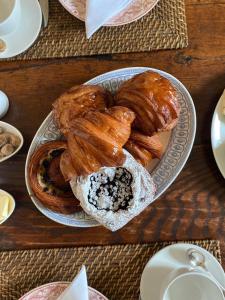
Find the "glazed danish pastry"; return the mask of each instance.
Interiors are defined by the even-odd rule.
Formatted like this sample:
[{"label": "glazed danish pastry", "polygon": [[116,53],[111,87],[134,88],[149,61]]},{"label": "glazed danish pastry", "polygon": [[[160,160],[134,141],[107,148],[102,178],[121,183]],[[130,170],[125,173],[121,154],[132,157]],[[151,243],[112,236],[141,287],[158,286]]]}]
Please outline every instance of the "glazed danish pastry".
[{"label": "glazed danish pastry", "polygon": [[115,95],[115,105],[119,105],[127,107],[135,112],[136,116],[133,126],[134,128],[139,130],[145,134],[150,136],[158,132],[170,130],[176,126],[180,110],[180,105],[179,105],[177,92],[169,80],[163,77],[159,73],[148,71],[137,75],[123,83]]}]

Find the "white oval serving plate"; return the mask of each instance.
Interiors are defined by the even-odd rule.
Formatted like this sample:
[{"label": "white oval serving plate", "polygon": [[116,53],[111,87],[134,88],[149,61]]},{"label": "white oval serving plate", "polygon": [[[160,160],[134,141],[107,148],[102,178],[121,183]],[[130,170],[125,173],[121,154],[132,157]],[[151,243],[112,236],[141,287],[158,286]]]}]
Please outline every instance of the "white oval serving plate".
[{"label": "white oval serving plate", "polygon": [[13,156],[22,148],[24,141],[23,137],[20,131],[15,127],[5,122],[1,121],[0,122],[0,127],[2,127],[5,131],[13,134],[19,137],[21,142],[20,143],[19,147],[11,154],[1,159],[0,158],[0,163],[12,157]]},{"label": "white oval serving plate", "polygon": [[[165,72],[156,69],[140,67],[134,67],[132,68],[125,68],[106,73],[89,80],[86,84],[98,84],[111,91],[115,92],[121,84],[121,83],[135,75],[150,70],[157,72],[170,80],[178,92],[179,101],[181,106],[181,112],[177,126],[172,131],[171,135],[167,133],[162,134],[161,137],[166,149],[164,156],[160,161],[154,160],[148,169],[153,177],[157,190],[154,200],[155,200],[169,187],[179,174],[186,162],[188,158],[193,145],[196,129],[196,115],[194,105],[190,94],[181,82],[171,75]],[[27,170],[29,161],[32,154],[40,145],[48,141],[53,140],[60,139],[61,135],[53,119],[52,111],[43,122],[33,139],[27,156],[25,168],[25,179],[28,192],[35,206],[47,217],[61,224],[76,227],[91,227],[100,225],[95,220],[88,216],[83,212],[79,212],[72,215],[64,215],[54,212],[43,206],[33,194],[29,183]]]}]

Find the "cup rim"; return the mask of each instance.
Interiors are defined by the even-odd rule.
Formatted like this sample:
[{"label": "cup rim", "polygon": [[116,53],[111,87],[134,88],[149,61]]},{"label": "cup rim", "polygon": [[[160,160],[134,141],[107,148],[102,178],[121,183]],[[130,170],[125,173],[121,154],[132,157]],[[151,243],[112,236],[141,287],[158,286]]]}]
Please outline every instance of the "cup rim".
[{"label": "cup rim", "polygon": [[16,2],[19,0],[12,0],[14,1],[13,4],[12,8],[9,15],[8,15],[6,19],[4,19],[1,23],[0,21],[0,26],[3,25],[5,24],[3,23],[6,23],[11,16],[13,11],[14,11],[16,4]]},{"label": "cup rim", "polygon": [[203,272],[194,271],[190,271],[182,274],[180,274],[171,280],[165,288],[165,289],[162,295],[161,299],[164,300],[165,297],[168,290],[177,279],[180,279],[184,277],[187,277],[195,275],[206,278],[208,280],[217,287],[218,290],[222,298],[220,299],[225,299],[224,296],[223,292],[220,286],[207,274]]}]

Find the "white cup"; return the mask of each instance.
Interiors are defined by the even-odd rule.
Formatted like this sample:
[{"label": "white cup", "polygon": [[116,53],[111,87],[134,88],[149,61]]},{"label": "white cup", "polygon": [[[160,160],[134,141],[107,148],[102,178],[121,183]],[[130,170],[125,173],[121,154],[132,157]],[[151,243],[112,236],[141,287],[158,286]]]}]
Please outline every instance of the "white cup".
[{"label": "white cup", "polygon": [[20,0],[0,0],[0,37],[1,37],[8,34],[12,32],[17,28],[18,24],[20,21]]},{"label": "white cup", "polygon": [[199,271],[190,270],[186,268],[182,268],[177,270],[170,273],[167,279],[163,283],[160,295],[161,300],[215,300],[213,299],[220,300],[225,300],[223,293],[221,289],[213,279],[213,278],[208,275],[203,271]]}]

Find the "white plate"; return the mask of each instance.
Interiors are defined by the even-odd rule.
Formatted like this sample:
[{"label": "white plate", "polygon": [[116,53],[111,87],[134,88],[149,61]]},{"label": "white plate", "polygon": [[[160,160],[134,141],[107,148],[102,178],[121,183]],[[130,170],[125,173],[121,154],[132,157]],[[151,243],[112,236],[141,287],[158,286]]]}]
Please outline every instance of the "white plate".
[{"label": "white plate", "polygon": [[225,117],[222,113],[222,98],[220,98],[217,105],[213,115],[212,123],[211,128],[211,141],[213,153],[218,167],[220,171],[224,178],[225,178]]},{"label": "white plate", "polygon": [[1,220],[0,219],[0,224],[4,223],[12,214],[15,209],[15,200],[12,195],[5,191],[1,189],[0,190],[0,195],[9,197],[10,201],[9,199],[8,215],[5,219]]},{"label": "white plate", "polygon": [[[154,201],[171,185],[182,169],[191,151],[195,135],[196,127],[196,117],[194,105],[191,97],[184,85],[173,76],[165,72],[155,69],[149,68],[138,67],[134,68],[130,68],[120,69],[100,75],[87,82],[87,84],[99,84],[111,91],[115,91],[120,85],[124,81],[139,73],[149,70],[157,72],[171,81],[178,92],[179,100],[181,107],[181,112],[177,126],[172,132],[171,136],[167,133],[163,133],[161,137],[165,144],[166,151],[163,157],[160,161],[156,160],[149,166],[149,169],[156,185],[157,189]],[[87,227],[98,226],[97,222],[83,212],[80,212],[73,215],[62,215],[49,210],[40,203],[36,197],[32,196],[32,191],[29,184],[27,170],[29,160],[33,152],[42,144],[48,141],[58,139],[60,138],[60,133],[55,123],[54,122],[52,113],[50,113],[39,128],[32,142],[26,159],[25,174],[26,183],[29,194],[36,207],[47,217],[59,223],[70,226],[79,227]]]},{"label": "white plate", "polygon": [[11,154],[1,159],[0,158],[0,163],[10,158],[16,154],[21,148],[23,146],[24,140],[22,135],[20,131],[15,127],[5,122],[1,121],[0,122],[0,127],[2,127],[6,133],[7,132],[8,132],[13,134],[20,138],[20,144],[18,148]]},{"label": "white plate", "polygon": [[25,51],[31,47],[36,40],[39,34],[41,28],[42,20],[42,14],[40,6],[38,0],[21,0],[21,20],[16,29],[11,33],[1,37],[5,42],[8,48],[4,52],[0,52],[0,59],[13,57]]},{"label": "white plate", "polygon": [[186,254],[187,249],[191,248],[195,248],[203,253],[206,259],[206,265],[208,269],[221,284],[225,287],[225,277],[224,272],[222,267],[219,263],[214,256],[204,249],[195,245],[189,244],[178,243],[164,248],[158,252],[150,259],[145,268],[142,274],[140,288],[141,300],[160,300],[160,292],[163,282],[169,274],[171,272],[179,268],[184,268],[189,266]]}]

